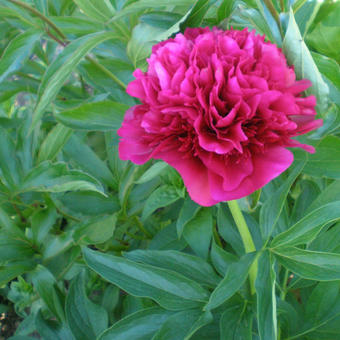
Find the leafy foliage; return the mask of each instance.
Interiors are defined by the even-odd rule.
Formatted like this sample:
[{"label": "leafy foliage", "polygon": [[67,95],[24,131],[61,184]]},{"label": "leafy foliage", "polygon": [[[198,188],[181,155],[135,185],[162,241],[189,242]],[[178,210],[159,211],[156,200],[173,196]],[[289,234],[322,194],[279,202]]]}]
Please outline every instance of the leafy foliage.
[{"label": "leafy foliage", "polygon": [[[0,0],[0,311],[14,310],[21,322],[14,334],[4,334],[7,339],[32,339],[32,335],[42,339],[85,340],[134,339],[138,340],[297,339],[305,340],[338,338],[340,333],[340,212],[340,131],[339,2],[311,0],[245,0],[157,0]],[[178,174],[164,163],[151,161],[142,167],[119,160],[117,130],[127,109],[137,102],[124,92],[136,67],[145,68],[152,45],[188,27],[217,26],[255,29],[282,48],[299,77],[307,77],[314,83],[309,92],[318,98],[318,115],[325,120],[323,127],[305,139],[316,147],[316,154],[295,153],[295,164],[261,191],[239,201],[257,250],[247,255],[227,204],[204,209],[190,200]],[[248,272],[255,262],[258,269],[254,295],[249,289]]]}]

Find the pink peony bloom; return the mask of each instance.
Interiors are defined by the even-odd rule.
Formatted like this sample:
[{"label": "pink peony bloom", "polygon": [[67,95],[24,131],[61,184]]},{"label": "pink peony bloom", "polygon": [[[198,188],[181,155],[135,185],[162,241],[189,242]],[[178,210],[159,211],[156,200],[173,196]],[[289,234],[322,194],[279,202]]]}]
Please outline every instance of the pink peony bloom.
[{"label": "pink peony bloom", "polygon": [[315,108],[316,100],[314,96],[302,97],[301,93],[312,85],[309,80],[296,81],[293,67],[287,66],[286,59],[279,48],[253,32],[233,30],[224,31],[217,28],[187,28],[184,34],[177,34],[174,39],[169,39],[154,46],[148,62],[149,66],[145,73],[138,69],[133,74],[137,78],[128,85],[127,92],[132,96],[139,98],[142,104],[134,106],[128,110],[118,134],[122,137],[119,146],[119,152],[121,159],[143,164],[151,158],[164,160],[179,172],[192,199],[200,205],[210,206],[222,201],[238,199],[247,195],[260,188],[286,170],[293,161],[293,155],[286,147],[300,147],[310,152],[314,151],[313,147],[301,144],[292,138],[322,126],[322,120],[315,120]]}]

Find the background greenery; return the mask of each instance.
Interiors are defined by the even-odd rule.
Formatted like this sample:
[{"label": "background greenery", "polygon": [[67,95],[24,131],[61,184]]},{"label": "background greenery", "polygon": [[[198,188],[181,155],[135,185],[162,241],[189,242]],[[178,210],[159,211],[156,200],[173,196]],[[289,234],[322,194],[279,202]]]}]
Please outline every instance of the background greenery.
[{"label": "background greenery", "polygon": [[[218,0],[0,0],[0,303],[2,338],[14,340],[44,339],[49,340],[170,340],[325,339],[334,340],[340,338],[340,223],[335,222],[340,218],[340,67],[340,5],[339,1],[271,0],[222,1]],[[295,152],[296,160],[290,169],[263,189],[240,202],[258,252],[246,254],[227,205],[220,204],[210,208],[201,208],[190,200],[178,174],[163,162],[151,162],[141,167],[118,159],[116,129],[120,126],[125,110],[136,102],[125,93],[125,85],[133,79],[132,72],[137,67],[144,69],[152,45],[187,27],[214,26],[255,29],[282,48],[290,64],[294,64],[298,77],[312,79],[313,87],[308,91],[318,98],[318,115],[324,119],[324,126],[310,136],[308,142],[316,146],[317,152],[310,156],[303,152]],[[255,260],[259,265],[255,296],[250,294],[247,278],[249,268]]]}]

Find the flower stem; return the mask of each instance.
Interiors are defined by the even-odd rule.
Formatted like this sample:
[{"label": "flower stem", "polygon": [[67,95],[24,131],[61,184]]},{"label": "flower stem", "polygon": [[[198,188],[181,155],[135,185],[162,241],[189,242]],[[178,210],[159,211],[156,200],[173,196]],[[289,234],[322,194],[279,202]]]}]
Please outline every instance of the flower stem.
[{"label": "flower stem", "polygon": [[66,39],[66,37],[56,25],[49,19],[44,15],[34,8],[23,2],[18,0],[8,0],[11,2],[27,10],[33,14],[38,17],[50,26],[62,39]]},{"label": "flower stem", "polygon": [[[227,202],[230,210],[235,222],[243,242],[246,253],[257,251],[251,235],[249,229],[242,213],[236,200]],[[254,294],[255,292],[255,283],[257,272],[257,260],[255,260],[251,267],[249,271],[249,276],[251,293]]]}]

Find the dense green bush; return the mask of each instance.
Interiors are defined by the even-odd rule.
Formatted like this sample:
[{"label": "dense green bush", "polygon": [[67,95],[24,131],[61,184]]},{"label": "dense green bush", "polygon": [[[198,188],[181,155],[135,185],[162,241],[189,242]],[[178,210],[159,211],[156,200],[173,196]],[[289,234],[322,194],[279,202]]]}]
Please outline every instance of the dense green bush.
[{"label": "dense green bush", "polygon": [[[298,339],[340,339],[340,223],[335,223],[340,216],[340,67],[340,3],[336,1],[300,0],[235,0],[0,0],[0,300],[2,336],[14,340],[38,338],[49,340],[131,340]],[[187,27],[213,26],[255,29],[282,48],[290,64],[294,64],[297,77],[310,79],[314,86],[307,92],[316,95],[318,115],[325,120],[323,127],[310,135],[307,142],[318,150],[312,155],[296,151],[293,166],[263,189],[239,201],[257,250],[247,255],[226,202],[206,209],[191,201],[177,172],[164,163],[151,161],[141,167],[119,159],[117,130],[127,109],[138,102],[124,92],[135,68],[145,69],[152,45]],[[247,279],[249,268],[255,260],[258,264],[255,295],[251,293]],[[20,322],[12,338],[8,328],[14,310]]]}]

